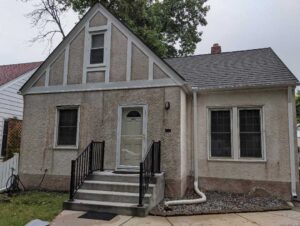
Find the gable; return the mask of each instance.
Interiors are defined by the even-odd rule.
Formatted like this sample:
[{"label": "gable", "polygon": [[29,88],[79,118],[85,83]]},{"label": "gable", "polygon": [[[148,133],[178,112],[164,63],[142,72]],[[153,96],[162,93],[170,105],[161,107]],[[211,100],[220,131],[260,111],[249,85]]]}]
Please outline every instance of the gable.
[{"label": "gable", "polygon": [[22,94],[33,93],[40,93],[95,90],[134,88],[169,86],[180,86],[184,84],[184,80],[176,72],[154,53],[136,36],[123,24],[118,20],[101,5],[97,4],[91,8],[60,45],[55,49],[38,70],[21,89]]}]

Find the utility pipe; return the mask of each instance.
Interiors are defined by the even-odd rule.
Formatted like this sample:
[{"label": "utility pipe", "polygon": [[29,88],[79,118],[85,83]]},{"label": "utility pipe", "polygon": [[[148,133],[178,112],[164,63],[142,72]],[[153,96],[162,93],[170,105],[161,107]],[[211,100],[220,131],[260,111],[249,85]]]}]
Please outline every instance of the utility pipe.
[{"label": "utility pipe", "polygon": [[165,206],[175,205],[190,204],[194,204],[206,202],[206,197],[204,193],[199,190],[198,173],[198,140],[197,142],[198,137],[198,133],[197,128],[198,124],[197,103],[197,95],[196,91],[193,91],[193,106],[194,130],[194,134],[193,138],[194,148],[193,146],[194,152],[194,189],[195,191],[200,197],[196,199],[176,200],[171,201],[167,201],[165,202]]},{"label": "utility pipe", "polygon": [[292,87],[288,87],[288,117],[289,137],[289,143],[290,161],[291,181],[291,193],[293,198],[297,198],[296,185],[296,170],[295,151],[295,144],[294,123],[293,104],[295,104],[291,101],[293,100],[292,95],[294,95],[293,93],[293,89]]}]

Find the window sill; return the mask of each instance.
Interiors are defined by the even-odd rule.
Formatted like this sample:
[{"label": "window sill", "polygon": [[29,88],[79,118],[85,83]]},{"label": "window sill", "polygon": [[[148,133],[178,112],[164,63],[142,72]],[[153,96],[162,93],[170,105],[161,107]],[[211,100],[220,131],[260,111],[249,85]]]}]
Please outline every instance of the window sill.
[{"label": "window sill", "polygon": [[252,163],[266,163],[267,161],[268,160],[260,159],[222,159],[218,158],[214,159],[215,158],[209,158],[208,161],[211,162],[234,162],[241,163],[239,162]]},{"label": "window sill", "polygon": [[55,150],[76,150],[77,151],[78,150],[78,146],[56,146],[52,148]]},{"label": "window sill", "polygon": [[87,66],[88,70],[90,68],[105,67],[106,67],[106,64],[102,63],[98,63],[100,64],[88,64]]}]

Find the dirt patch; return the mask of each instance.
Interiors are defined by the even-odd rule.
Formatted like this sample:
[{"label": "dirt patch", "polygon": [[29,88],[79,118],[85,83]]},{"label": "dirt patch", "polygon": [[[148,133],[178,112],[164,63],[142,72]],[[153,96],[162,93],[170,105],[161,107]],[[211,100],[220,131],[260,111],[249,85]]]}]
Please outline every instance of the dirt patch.
[{"label": "dirt patch", "polygon": [[[205,192],[207,199],[205,203],[186,205],[181,205],[171,206],[165,209],[164,201],[175,200],[175,199],[165,198],[160,204],[150,211],[150,215],[161,216],[177,216],[188,215],[211,214],[234,213],[245,212],[260,212],[264,211],[285,210],[290,210],[291,208],[285,201],[278,199],[274,197],[266,196],[258,196],[246,194],[242,194],[219,192]],[[192,199],[200,197],[193,192],[188,192],[183,199]]]}]

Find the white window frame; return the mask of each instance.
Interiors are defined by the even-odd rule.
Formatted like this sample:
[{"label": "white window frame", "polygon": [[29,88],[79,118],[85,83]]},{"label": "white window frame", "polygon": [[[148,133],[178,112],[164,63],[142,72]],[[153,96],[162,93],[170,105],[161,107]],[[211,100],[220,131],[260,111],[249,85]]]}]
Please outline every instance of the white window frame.
[{"label": "white window frame", "polygon": [[[86,59],[87,64],[87,68],[104,67],[106,66],[107,58],[107,40],[107,34],[106,30],[100,30],[102,31],[89,32],[88,48],[87,61]],[[104,36],[103,54],[103,63],[93,64],[90,63],[91,52],[92,48],[92,36],[95,35],[100,35],[98,34],[103,34]]]},{"label": "white window frame", "polygon": [[[207,139],[208,143],[208,153],[209,159],[215,160],[213,159],[228,160],[232,160],[234,155],[233,150],[233,115],[232,108],[230,107],[217,107],[219,108],[213,107],[209,107],[207,113],[208,111],[208,121],[207,125],[208,137]],[[231,138],[231,156],[229,157],[216,157],[212,156],[211,149],[211,112],[214,111],[225,111],[223,110],[230,111],[230,120]]]},{"label": "white window frame", "polygon": [[[241,160],[248,160],[252,161],[259,160],[264,160],[266,159],[265,150],[265,133],[264,120],[263,107],[237,107],[237,126],[238,144],[238,159]],[[240,110],[259,110],[260,114],[260,124],[261,142],[261,157],[241,157],[241,153],[240,142],[241,142],[240,137],[240,113],[239,115]]]},{"label": "white window frame", "polygon": [[[79,148],[79,133],[80,127],[79,129],[80,121],[80,106],[76,105],[65,105],[63,106],[57,106],[56,109],[55,123],[54,132],[54,149],[70,149],[75,150]],[[58,136],[59,118],[60,110],[66,110],[69,109],[77,109],[77,123],[76,140],[76,144],[74,145],[59,145],[57,144],[58,140]]]},{"label": "white window frame", "polygon": [[[207,145],[208,161],[225,161],[246,162],[265,162],[267,161],[265,129],[265,121],[264,106],[224,106],[219,107],[207,107]],[[249,157],[240,157],[240,135],[239,114],[239,110],[250,110],[254,109],[256,110],[260,110],[261,135],[261,148],[262,156],[261,158]],[[211,111],[217,111],[219,110],[230,110],[231,114],[231,157],[212,157],[211,154]]]}]

